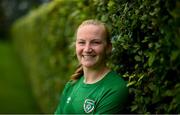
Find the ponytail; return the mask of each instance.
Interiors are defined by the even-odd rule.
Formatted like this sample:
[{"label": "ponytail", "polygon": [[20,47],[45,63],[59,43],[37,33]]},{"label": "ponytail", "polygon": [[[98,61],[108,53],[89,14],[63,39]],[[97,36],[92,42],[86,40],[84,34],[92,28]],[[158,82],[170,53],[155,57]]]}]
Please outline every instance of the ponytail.
[{"label": "ponytail", "polygon": [[79,65],[73,75],[71,75],[71,80],[76,81],[81,78],[81,77],[83,74],[83,70],[82,65]]}]

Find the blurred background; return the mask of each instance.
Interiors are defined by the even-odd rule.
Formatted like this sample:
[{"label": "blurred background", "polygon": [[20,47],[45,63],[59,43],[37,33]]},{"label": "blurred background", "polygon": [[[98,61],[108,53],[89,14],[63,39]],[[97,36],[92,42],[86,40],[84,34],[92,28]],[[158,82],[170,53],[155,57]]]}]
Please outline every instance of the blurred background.
[{"label": "blurred background", "polygon": [[16,52],[12,44],[12,39],[10,35],[10,31],[11,27],[15,20],[22,17],[27,14],[30,10],[38,8],[40,5],[48,3],[51,0],[0,0],[0,113],[42,113],[42,112],[39,106],[38,106],[32,91],[30,80],[25,69],[24,68],[22,62]]}]

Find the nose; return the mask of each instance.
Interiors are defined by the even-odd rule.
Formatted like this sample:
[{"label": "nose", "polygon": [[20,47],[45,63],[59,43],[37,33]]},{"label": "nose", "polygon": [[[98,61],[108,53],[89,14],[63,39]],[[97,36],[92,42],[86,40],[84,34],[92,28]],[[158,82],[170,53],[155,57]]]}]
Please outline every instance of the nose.
[{"label": "nose", "polygon": [[92,48],[90,44],[86,44],[85,48],[84,49],[85,52],[90,53],[92,52]]}]

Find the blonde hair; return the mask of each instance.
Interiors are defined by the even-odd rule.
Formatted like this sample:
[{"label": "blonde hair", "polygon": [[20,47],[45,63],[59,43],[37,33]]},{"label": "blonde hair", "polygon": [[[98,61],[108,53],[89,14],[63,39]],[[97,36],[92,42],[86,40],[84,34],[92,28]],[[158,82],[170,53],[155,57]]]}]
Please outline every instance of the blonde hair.
[{"label": "blonde hair", "polygon": [[94,19],[88,19],[90,20],[86,20],[81,23],[78,28],[79,28],[85,25],[95,25],[104,27],[106,36],[106,39],[107,43],[111,43],[111,41],[110,36],[111,38],[109,30],[106,24],[98,20]]},{"label": "blonde hair", "polygon": [[[105,30],[105,35],[106,33],[105,37],[107,38],[105,38],[107,42],[107,44],[111,44],[110,35],[109,30],[105,23],[102,22],[98,20],[92,19],[88,19],[90,20],[86,20],[82,22],[79,26],[77,30],[81,27],[85,25],[92,25],[103,26]],[[75,81],[79,79],[79,77],[80,79],[83,74],[83,69],[81,64],[79,65],[78,66],[75,71],[74,74],[71,75],[71,80]]]}]

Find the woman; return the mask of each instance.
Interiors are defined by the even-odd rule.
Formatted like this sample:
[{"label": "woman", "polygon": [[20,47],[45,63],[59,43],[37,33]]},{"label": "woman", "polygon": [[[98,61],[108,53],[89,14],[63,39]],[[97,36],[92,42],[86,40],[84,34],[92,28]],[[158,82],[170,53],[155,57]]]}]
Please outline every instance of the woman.
[{"label": "woman", "polygon": [[128,92],[128,90],[126,86],[126,82],[116,73],[110,70],[106,65],[107,56],[111,53],[112,47],[108,30],[104,23],[96,20],[85,20],[78,28],[76,34],[76,54],[80,65],[76,71],[72,76],[72,78],[66,85],[62,94],[59,105],[55,113],[56,114],[83,114],[88,113],[95,114],[99,113],[100,114],[117,113],[121,113],[123,109]]}]

